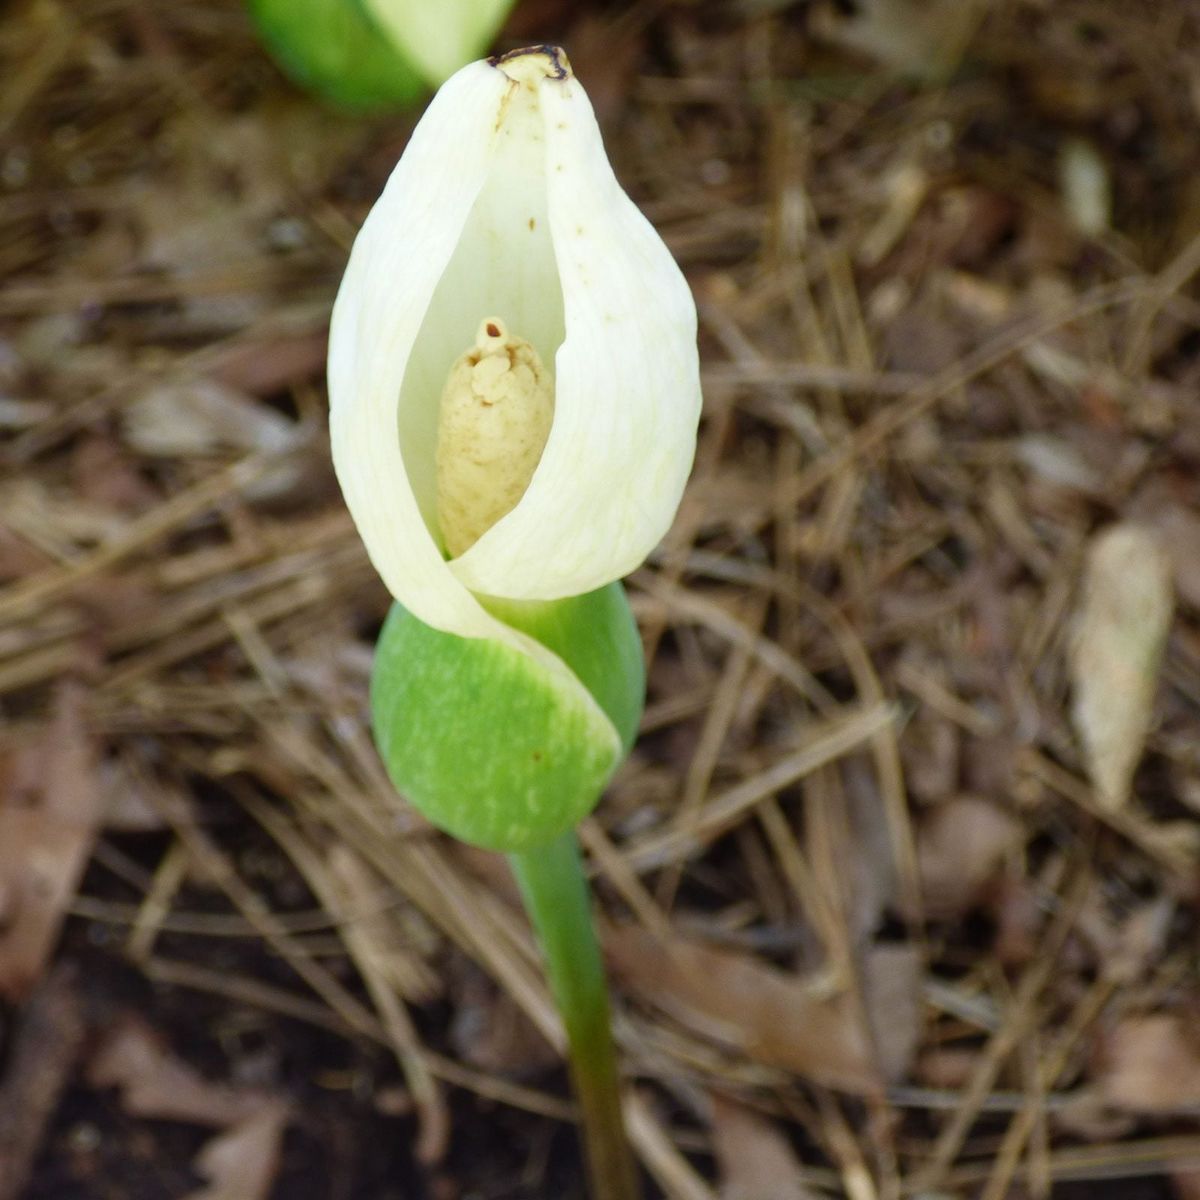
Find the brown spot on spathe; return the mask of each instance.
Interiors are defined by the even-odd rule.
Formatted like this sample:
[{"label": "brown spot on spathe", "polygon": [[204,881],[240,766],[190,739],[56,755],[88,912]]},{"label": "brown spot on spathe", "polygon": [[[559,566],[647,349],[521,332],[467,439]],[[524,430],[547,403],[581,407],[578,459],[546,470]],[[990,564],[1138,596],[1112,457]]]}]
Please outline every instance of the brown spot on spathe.
[{"label": "brown spot on spathe", "polygon": [[547,78],[561,80],[569,78],[572,74],[570,63],[565,51],[561,47],[549,44],[543,44],[513,50],[497,56],[490,56],[487,61],[491,66],[503,69],[504,65],[525,57],[541,56],[548,60]]}]

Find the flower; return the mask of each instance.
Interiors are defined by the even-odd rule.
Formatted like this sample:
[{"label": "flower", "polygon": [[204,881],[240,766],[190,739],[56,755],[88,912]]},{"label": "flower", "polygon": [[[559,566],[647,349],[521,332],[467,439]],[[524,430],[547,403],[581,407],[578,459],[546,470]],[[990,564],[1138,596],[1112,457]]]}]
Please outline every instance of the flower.
[{"label": "flower", "polygon": [[[407,610],[432,628],[465,637],[497,639],[547,662],[556,657],[487,611],[476,595],[508,601],[550,601],[589,592],[625,575],[643,561],[671,524],[692,462],[700,404],[695,307],[685,281],[661,239],[618,184],[604,150],[592,108],[560,48],[537,47],[464,66],[437,92],[354,245],[331,319],[329,369],[333,462],[351,513],[382,581]],[[493,487],[486,476],[463,485],[468,494],[503,490],[508,499],[457,542],[442,528],[447,476],[472,455],[505,464],[521,457],[528,465]],[[453,446],[449,409],[473,395],[482,420],[496,404],[515,404],[512,417]]]}]

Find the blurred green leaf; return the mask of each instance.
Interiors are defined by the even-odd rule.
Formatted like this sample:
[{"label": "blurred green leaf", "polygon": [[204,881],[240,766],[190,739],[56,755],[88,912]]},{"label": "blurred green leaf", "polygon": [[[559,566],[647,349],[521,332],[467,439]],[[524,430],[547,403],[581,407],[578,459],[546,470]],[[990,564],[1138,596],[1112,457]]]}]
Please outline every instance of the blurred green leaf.
[{"label": "blurred green leaf", "polygon": [[372,19],[358,0],[249,0],[249,8],[271,53],[284,71],[301,86],[340,106],[360,111],[400,108],[413,103],[425,90],[425,83],[413,64],[398,50],[386,32]]}]

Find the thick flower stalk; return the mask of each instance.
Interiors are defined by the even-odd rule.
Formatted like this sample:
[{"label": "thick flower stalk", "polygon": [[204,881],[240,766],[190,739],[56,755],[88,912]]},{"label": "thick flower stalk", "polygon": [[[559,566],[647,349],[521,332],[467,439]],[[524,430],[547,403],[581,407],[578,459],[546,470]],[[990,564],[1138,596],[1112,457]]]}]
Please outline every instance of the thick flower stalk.
[{"label": "thick flower stalk", "polygon": [[496,849],[523,850],[567,831],[591,807],[632,739],[641,693],[640,655],[623,596],[603,589],[641,563],[673,519],[693,457],[700,398],[694,305],[685,281],[661,239],[620,187],[609,163],[589,101],[557,47],[538,47],[463,67],[438,91],[356,241],[332,315],[329,360],[333,458],[341,486],[371,559],[399,605],[384,630],[373,689],[377,737],[395,782],[435,823],[463,838]]}]

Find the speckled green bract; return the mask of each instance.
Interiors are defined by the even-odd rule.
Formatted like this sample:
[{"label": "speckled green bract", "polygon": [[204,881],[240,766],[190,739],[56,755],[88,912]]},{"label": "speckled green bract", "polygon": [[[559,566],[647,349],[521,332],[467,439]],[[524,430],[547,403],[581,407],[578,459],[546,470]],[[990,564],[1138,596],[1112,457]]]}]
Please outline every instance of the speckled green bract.
[{"label": "speckled green bract", "polygon": [[523,602],[481,597],[484,606],[497,618],[531,636],[562,658],[573,670],[617,728],[625,754],[632,750],[643,710],[645,690],[645,670],[640,635],[622,584],[614,583],[587,594],[555,602]]},{"label": "speckled green bract", "polygon": [[548,646],[574,670],[576,678],[548,670],[517,649],[486,639],[468,639],[434,630],[394,604],[377,643],[370,689],[375,739],[395,787],[436,826],[473,845],[506,852],[521,852],[553,841],[590,812],[635,736],[645,692],[641,641],[620,584],[615,584],[588,595],[550,603],[486,602],[492,613]]},{"label": "speckled green bract", "polygon": [[344,108],[362,111],[405,107],[415,101],[426,89],[421,77],[385,33],[364,10],[358,0],[249,0],[249,7],[266,44],[283,70],[302,86]]}]

